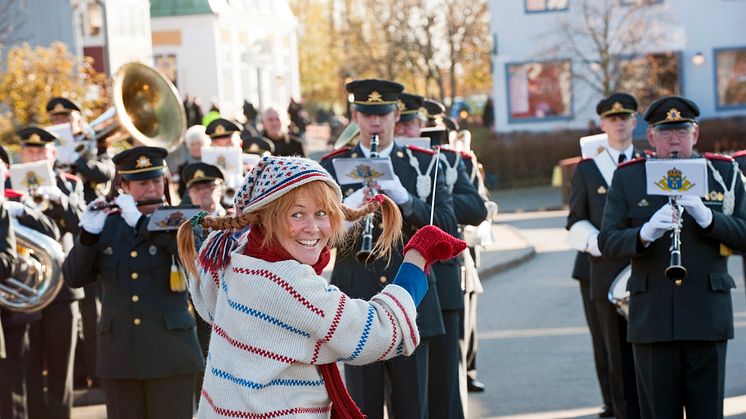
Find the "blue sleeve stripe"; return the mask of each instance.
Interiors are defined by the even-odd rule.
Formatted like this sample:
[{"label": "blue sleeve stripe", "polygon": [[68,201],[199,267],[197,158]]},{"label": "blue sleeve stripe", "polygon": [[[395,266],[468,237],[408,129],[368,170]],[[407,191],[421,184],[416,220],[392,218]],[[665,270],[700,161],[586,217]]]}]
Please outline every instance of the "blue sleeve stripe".
[{"label": "blue sleeve stripe", "polygon": [[275,379],[265,384],[259,383],[243,378],[237,377],[230,373],[214,367],[211,368],[212,374],[218,377],[232,382],[241,386],[253,389],[261,389],[273,386],[292,386],[296,387],[301,386],[320,386],[324,384],[323,379],[311,381],[309,380],[285,379]]},{"label": "blue sleeve stripe", "polygon": [[347,358],[339,360],[341,361],[350,361],[356,359],[362,351],[368,340],[375,312],[373,305],[369,304],[369,307],[366,322],[364,326],[362,334],[353,353]]}]

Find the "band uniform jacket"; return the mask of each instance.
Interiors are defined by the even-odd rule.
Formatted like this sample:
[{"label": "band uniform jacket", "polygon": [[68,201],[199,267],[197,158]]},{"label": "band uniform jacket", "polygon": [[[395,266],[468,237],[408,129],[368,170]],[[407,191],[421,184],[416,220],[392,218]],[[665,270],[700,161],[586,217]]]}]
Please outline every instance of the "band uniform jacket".
[{"label": "band uniform jacket", "polygon": [[[361,233],[354,230],[349,233],[357,235],[345,249],[337,249],[336,260],[332,274],[331,282],[352,298],[368,299],[379,292],[388,284],[392,282],[403,259],[401,252],[404,246],[396,246],[387,268],[386,260],[378,259],[362,265],[355,257],[355,253],[360,249]],[[403,243],[407,242],[417,229],[430,223],[431,201],[424,201],[418,198],[416,192],[416,181],[417,175],[410,163],[404,148],[394,144],[390,156],[393,168],[404,187],[410,194],[411,213],[406,214],[402,210],[403,226]],[[417,320],[422,338],[442,335],[444,331],[441,309],[436,286],[437,276],[431,271],[429,278],[429,288],[418,308]],[[457,234],[457,223],[452,200],[446,189],[442,176],[437,179],[433,224],[453,235]],[[332,163],[332,158],[352,158],[365,157],[359,145],[351,149],[343,149],[322,159],[321,164],[334,178],[338,179]],[[421,167],[427,167],[433,155],[421,153],[413,153]],[[363,186],[363,184],[341,185],[344,196],[348,196]],[[377,220],[374,224],[374,242],[380,234]]]},{"label": "band uniform jacket", "polygon": [[607,257],[620,260],[631,259],[632,271],[628,284],[630,293],[628,341],[639,344],[685,340],[718,341],[733,338],[733,314],[730,289],[736,286],[727,269],[727,248],[743,251],[746,246],[746,203],[744,199],[744,184],[730,158],[718,157],[708,158],[722,176],[725,184],[729,187],[733,176],[737,176],[735,187],[735,207],[732,216],[722,214],[723,202],[716,197],[724,190],[713,178],[712,172],[708,168],[708,195],[716,199],[703,199],[704,205],[712,210],[713,218],[710,226],[702,229],[685,210],[681,232],[682,264],[689,272],[679,287],[665,277],[664,271],[669,266],[671,237],[666,234],[645,248],[639,240],[640,227],[662,206],[668,202],[668,197],[647,195],[645,165],[634,161],[617,168],[608,195],[599,242],[602,253]]},{"label": "band uniform jacket", "polygon": [[115,176],[115,167],[110,156],[105,148],[99,148],[96,155],[87,159],[82,156],[75,161],[73,167],[73,171],[84,181],[83,191],[85,203],[89,203],[99,197],[104,195],[106,189],[109,183]]},{"label": "band uniform jacket", "polygon": [[293,135],[286,133],[283,134],[282,138],[275,140],[270,138],[264,130],[261,135],[266,138],[273,145],[275,150],[273,155],[278,156],[299,156],[304,157],[306,156],[301,139]]},{"label": "band uniform jacket", "polygon": [[[446,160],[446,164],[441,164],[438,175],[446,181],[446,193],[450,193],[458,225],[478,225],[486,219],[487,211],[483,200],[469,178],[463,160],[457,159],[458,153],[442,148],[441,158]],[[464,297],[461,270],[462,260],[461,255],[451,259],[434,264],[433,269],[436,275],[438,295],[442,310],[462,310],[464,306]],[[455,233],[449,232],[458,238],[462,236],[460,232]],[[455,170],[448,174],[448,168]],[[429,162],[422,169],[426,169]]]},{"label": "band uniform jacket", "polygon": [[163,232],[150,232],[147,228],[150,216],[142,216],[134,230],[117,212],[108,217],[100,236],[82,230],[63,266],[64,277],[73,287],[81,287],[95,280],[100,281],[102,310],[97,332],[97,376],[108,379],[148,379],[198,373],[202,371],[204,360],[197,340],[195,318],[188,308],[188,292],[173,292],[170,288],[170,268],[174,258],[178,258],[175,234]]},{"label": "band uniform jacket", "polygon": [[[60,243],[66,255],[70,252],[73,246],[74,239],[80,231],[79,222],[79,218],[83,211],[85,205],[83,191],[83,182],[76,176],[61,171],[56,177],[57,186],[62,192],[64,196],[59,204],[54,204],[50,203],[49,207],[43,212],[58,226],[60,233]],[[66,284],[63,284],[57,296],[54,300],[54,303],[69,302],[82,299],[85,295],[83,289],[76,289],[72,288]]]},{"label": "band uniform jacket", "polygon": [[[588,221],[599,230],[601,229],[604,208],[609,187],[604,177],[593,159],[584,159],[576,167],[572,178],[569,199],[569,213],[566,227],[568,231],[576,222],[584,220]],[[608,301],[608,292],[616,276],[629,264],[629,260],[611,260],[600,257],[596,257],[584,252],[578,252],[575,261],[573,277],[582,280],[589,280],[590,300],[595,301]],[[639,153],[633,152],[633,158],[639,158]]]}]

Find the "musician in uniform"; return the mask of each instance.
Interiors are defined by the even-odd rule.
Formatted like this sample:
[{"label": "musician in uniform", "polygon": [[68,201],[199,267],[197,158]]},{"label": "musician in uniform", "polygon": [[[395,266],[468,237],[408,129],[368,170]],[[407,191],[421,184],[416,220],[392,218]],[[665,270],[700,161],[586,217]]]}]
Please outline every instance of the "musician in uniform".
[{"label": "musician in uniform", "polygon": [[[52,303],[42,310],[42,318],[32,323],[30,330],[30,355],[28,383],[29,418],[46,418],[69,417],[72,408],[73,392],[73,364],[80,314],[78,301],[84,297],[84,290],[75,290],[64,285]],[[84,204],[82,181],[74,175],[61,171],[55,176],[56,186],[39,186],[37,193],[45,197],[49,205],[42,211],[56,224],[61,234],[59,241],[66,255],[72,246],[73,238],[79,231],[78,223]],[[56,157],[55,142],[58,136],[47,130],[33,125],[16,131],[21,143],[20,160],[24,163],[46,160],[53,164]],[[48,389],[45,395],[44,386]]]},{"label": "musician in uniform", "polygon": [[[746,173],[746,150],[742,150],[735,152],[732,156],[739,165],[742,174]],[[746,254],[741,254],[742,261],[744,281],[744,285],[746,289]]]},{"label": "musician in uniform", "polygon": [[205,133],[210,139],[210,146],[215,147],[241,147],[241,140],[239,135],[241,131],[241,129],[239,125],[225,118],[216,118],[207,125]]},{"label": "musician in uniform", "polygon": [[[433,270],[437,279],[436,285],[446,334],[430,339],[429,374],[429,417],[455,418],[464,417],[464,410],[467,400],[462,400],[460,393],[461,376],[459,372],[462,359],[460,352],[460,340],[463,331],[464,309],[464,291],[462,287],[462,278],[463,256],[434,264]],[[436,139],[435,147],[441,149],[439,165],[439,176],[445,181],[446,193],[450,195],[454,212],[460,225],[479,225],[487,217],[487,211],[482,198],[469,179],[460,153],[443,145],[448,136],[444,128],[427,133]],[[418,116],[424,97],[403,92],[400,96],[400,119],[396,124],[399,132],[406,132],[407,136],[421,137]],[[423,189],[416,194],[424,202],[432,191]],[[437,153],[430,158],[437,159]]]},{"label": "musician in uniform", "polygon": [[[627,323],[608,299],[608,294],[614,280],[628,264],[628,260],[617,261],[603,259],[598,246],[598,232],[601,226],[606,197],[616,165],[641,156],[633,149],[632,136],[636,123],[637,102],[633,96],[625,93],[614,93],[599,101],[596,108],[602,130],[608,135],[607,146],[593,158],[585,159],[578,164],[572,177],[567,228],[573,232],[583,230],[580,234],[585,236],[586,248],[578,254],[576,262],[589,263],[587,274],[576,271],[576,276],[580,277],[581,293],[589,326],[593,334],[592,341],[596,357],[605,355],[606,363],[596,363],[597,370],[605,364],[608,370],[598,373],[600,380],[605,374],[608,378],[611,406],[614,417],[622,419],[639,417],[639,407],[635,382],[634,363],[631,346],[627,341]],[[608,414],[605,408],[601,415]]]},{"label": "musician in uniform", "polygon": [[[0,418],[19,418],[26,419],[28,415],[27,392],[26,384],[28,375],[29,349],[29,330],[30,322],[41,320],[41,312],[27,313],[0,308],[0,317],[2,324],[2,339],[5,343],[5,356],[0,358],[0,369],[3,373],[0,382]],[[0,282],[10,277],[22,279],[28,273],[28,265],[16,252],[16,237],[11,221],[13,217],[18,223],[48,236],[55,240],[59,240],[59,230],[52,220],[37,209],[19,202],[22,194],[6,187],[5,166],[0,171],[0,246],[2,250],[3,262],[0,266]],[[9,164],[7,152],[0,146],[1,165]]]},{"label": "musician in uniform", "polygon": [[441,120],[446,110],[445,106],[440,102],[433,99],[425,98],[422,105],[425,111],[426,122],[425,123],[425,127],[434,127],[441,123]]},{"label": "musician in uniform", "polygon": [[[399,117],[398,98],[403,89],[403,85],[385,80],[370,79],[352,81],[345,86],[353,96],[353,119],[360,128],[360,141],[356,147],[337,150],[322,158],[321,164],[338,182],[339,178],[334,169],[333,160],[337,158],[363,158],[371,155],[371,135],[377,135],[380,141],[378,151],[380,157],[389,157],[397,179],[377,182],[381,192],[397,203],[404,221],[404,242],[419,228],[430,223],[432,198],[435,200],[433,223],[452,235],[457,234],[457,224],[450,196],[446,191],[442,175],[436,179],[434,199],[431,195],[426,202],[417,197],[418,182],[421,188],[430,188],[434,172],[419,177],[417,172],[429,166],[433,156],[432,150],[415,151],[396,145],[393,140],[394,124]],[[412,355],[364,366],[345,366],[345,377],[351,396],[367,417],[373,419],[382,418],[386,384],[384,380],[388,376],[391,391],[389,404],[392,416],[404,418],[427,418],[427,397],[429,341],[432,337],[445,333],[434,282],[435,278],[431,272],[429,289],[418,309],[418,322],[422,343]],[[338,253],[332,276],[331,282],[353,298],[369,299],[393,280],[402,257],[399,248],[394,250],[391,263],[378,259],[363,263],[358,261],[352,251]],[[364,201],[367,189],[361,184],[342,186],[346,206],[357,207]],[[349,248],[360,249],[360,239]],[[374,239],[381,233],[377,226],[373,232]],[[413,159],[409,157],[407,150],[411,151]]]},{"label": "musician in uniform", "polygon": [[244,138],[243,139],[243,151],[246,153],[256,154],[261,156],[269,154],[270,155],[275,155],[275,146],[273,142],[264,137],[258,136],[249,136]]},{"label": "musician in uniform", "polygon": [[[167,150],[155,147],[136,147],[117,154],[113,160],[121,177],[122,192],[115,200],[117,211],[87,209],[81,219],[82,230],[63,266],[64,279],[77,288],[97,279],[102,287],[102,315],[98,330],[98,352],[97,373],[103,384],[109,418],[191,418],[194,398],[194,379],[203,369],[203,358],[195,331],[195,318],[188,308],[188,296],[181,281],[171,281],[171,267],[178,258],[176,239],[174,231],[149,231],[148,226],[153,211],[161,204],[144,203],[162,200],[165,192],[164,163]],[[99,199],[95,205],[106,204]]]},{"label": "musician in uniform", "polygon": [[[705,200],[696,196],[678,197],[674,206],[665,196],[648,195],[645,164],[640,158],[618,168],[614,175],[604,211],[602,228],[598,238],[599,248],[606,259],[631,260],[632,271],[627,288],[630,293],[628,339],[633,348],[642,418],[682,418],[684,409],[688,418],[722,418],[727,340],[733,337],[733,311],[730,291],[736,284],[727,269],[728,256],[733,251],[746,249],[746,206],[743,181],[731,157],[706,154],[709,196],[717,198]],[[649,124],[647,138],[659,158],[694,157],[692,150],[699,136],[699,109],[695,103],[682,97],[670,96],[659,99],[650,105],[644,117]],[[684,279],[670,280],[664,273],[670,264],[672,241],[680,235],[681,265],[689,271]]]},{"label": "musician in uniform", "polygon": [[274,146],[274,150],[273,155],[280,156],[298,156],[305,157],[306,155],[301,139],[284,131],[282,121],[278,112],[273,108],[267,108],[262,115],[262,127],[263,125],[262,135],[270,141]]}]

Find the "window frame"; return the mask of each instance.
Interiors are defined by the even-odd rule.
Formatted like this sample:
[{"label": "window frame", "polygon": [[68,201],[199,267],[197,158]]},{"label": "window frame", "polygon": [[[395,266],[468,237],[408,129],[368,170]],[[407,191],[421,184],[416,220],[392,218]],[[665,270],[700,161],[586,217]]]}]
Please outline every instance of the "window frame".
[{"label": "window frame", "polygon": [[746,45],[741,46],[725,47],[714,48],[712,51],[713,71],[713,80],[715,99],[715,107],[716,111],[724,111],[746,109],[746,101],[740,104],[734,105],[721,105],[720,96],[718,74],[718,53],[730,51],[735,52],[742,51],[740,52],[746,53]]},{"label": "window frame", "polygon": [[[506,94],[506,106],[508,121],[509,124],[531,123],[540,122],[550,122],[574,120],[575,116],[575,110],[574,106],[575,102],[573,63],[571,59],[567,58],[560,58],[558,59],[551,59],[541,60],[543,59],[509,62],[504,63]],[[511,105],[510,70],[510,66],[530,64],[539,64],[541,63],[567,63],[569,66],[570,88],[569,90],[570,98],[568,106],[570,112],[566,115],[540,117],[514,118],[511,109]]]},{"label": "window frame", "polygon": [[545,5],[543,10],[528,10],[528,0],[523,0],[524,6],[524,14],[537,14],[557,12],[564,12],[569,10],[569,6],[570,0],[566,0],[566,4],[564,8],[547,9],[546,4],[549,0],[544,0]]}]

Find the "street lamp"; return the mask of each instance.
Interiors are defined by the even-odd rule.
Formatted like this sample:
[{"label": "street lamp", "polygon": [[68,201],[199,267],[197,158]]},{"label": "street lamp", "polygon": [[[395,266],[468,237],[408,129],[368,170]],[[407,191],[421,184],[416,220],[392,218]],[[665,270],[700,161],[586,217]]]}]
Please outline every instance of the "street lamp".
[{"label": "street lamp", "polygon": [[704,56],[701,52],[697,52],[692,58],[692,62],[695,66],[699,66],[703,65],[705,61],[705,57]]}]

